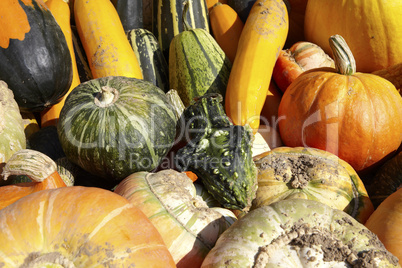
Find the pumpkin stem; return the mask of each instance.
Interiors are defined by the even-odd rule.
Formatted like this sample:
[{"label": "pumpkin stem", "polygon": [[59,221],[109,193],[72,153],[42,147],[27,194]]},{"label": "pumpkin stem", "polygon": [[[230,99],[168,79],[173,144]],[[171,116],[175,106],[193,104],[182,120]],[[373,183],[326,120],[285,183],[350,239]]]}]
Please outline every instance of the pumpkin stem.
[{"label": "pumpkin stem", "polygon": [[100,107],[107,107],[113,104],[118,98],[119,92],[114,88],[108,86],[104,86],[101,88],[101,92],[98,93],[95,98],[95,104]]},{"label": "pumpkin stem", "polygon": [[339,35],[334,35],[329,38],[329,43],[331,50],[332,50],[336,68],[338,73],[345,75],[353,75],[356,71],[356,63],[353,55],[349,47],[343,37]]},{"label": "pumpkin stem", "polygon": [[192,28],[188,23],[186,19],[186,17],[189,7],[189,1],[185,1],[184,4],[182,16],[182,21],[184,29],[184,31],[187,31],[192,29]]}]

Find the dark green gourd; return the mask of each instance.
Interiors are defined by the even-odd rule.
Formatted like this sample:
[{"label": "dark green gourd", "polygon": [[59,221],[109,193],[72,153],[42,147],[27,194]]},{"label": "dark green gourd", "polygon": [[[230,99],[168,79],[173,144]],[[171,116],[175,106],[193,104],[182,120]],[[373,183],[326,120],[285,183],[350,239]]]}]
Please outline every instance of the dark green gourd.
[{"label": "dark green gourd", "polygon": [[[22,39],[10,38],[9,42],[5,42],[0,45],[0,79],[7,83],[9,88],[13,91],[14,97],[19,106],[22,111],[33,112],[39,112],[59,102],[67,92],[72,82],[73,71],[71,57],[64,34],[50,11],[42,1],[13,1],[18,2],[26,16],[25,18],[15,17],[15,20],[22,20],[26,19],[30,29],[24,34]],[[14,21],[7,21],[4,27],[12,27],[16,33],[20,30]],[[3,37],[7,39],[7,32]]]},{"label": "dark green gourd", "polygon": [[251,146],[253,138],[252,130],[247,126],[232,125],[225,113],[221,102],[223,97],[218,94],[207,94],[202,97],[198,98],[195,103],[186,108],[183,113],[180,125],[187,126],[180,131],[190,138],[186,146],[179,149],[175,157],[176,166],[182,171],[189,170],[195,173],[201,180],[209,193],[225,207],[231,209],[248,210],[255,196],[257,188],[257,169],[252,157]]},{"label": "dark green gourd", "polygon": [[158,42],[155,36],[149,31],[142,28],[138,28],[128,31],[127,35],[129,42],[135,53],[139,62],[141,70],[143,75],[143,79],[152,83],[160,88],[165,92],[169,92],[169,72],[167,62],[161,50]]},{"label": "dark green gourd", "polygon": [[134,29],[140,28],[144,28],[143,19],[144,21],[143,14],[143,0],[117,0],[115,6],[123,27],[126,32],[127,32]]}]

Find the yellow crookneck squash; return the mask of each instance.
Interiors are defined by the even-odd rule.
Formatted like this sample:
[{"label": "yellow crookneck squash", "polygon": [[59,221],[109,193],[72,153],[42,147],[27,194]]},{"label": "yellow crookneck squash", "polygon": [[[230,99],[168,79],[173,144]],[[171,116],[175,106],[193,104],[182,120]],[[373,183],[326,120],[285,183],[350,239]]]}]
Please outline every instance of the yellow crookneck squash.
[{"label": "yellow crookneck squash", "polygon": [[336,0],[309,0],[306,7],[304,29],[306,40],[314,43],[323,48],[326,53],[332,53],[328,44],[328,38],[333,35],[338,34],[344,37],[350,48],[356,60],[356,70],[359,72],[371,72],[391,66],[400,62],[402,58],[402,48],[401,44],[402,36],[402,26],[401,22],[402,6],[402,1],[376,0],[369,1],[363,0],[346,1]]},{"label": "yellow crookneck squash", "polygon": [[237,51],[230,74],[226,92],[225,105],[225,111],[235,125],[244,125],[248,124],[254,130],[254,134],[258,130],[260,121],[260,114],[264,104],[271,79],[274,66],[278,56],[285,43],[288,32],[288,15],[285,3],[281,0],[257,0],[253,5],[243,29],[239,41]]},{"label": "yellow crookneck squash", "polygon": [[113,4],[110,0],[74,0],[74,17],[80,39],[83,45],[93,77],[97,78],[109,76],[123,76],[141,79],[143,78],[138,60],[129,42],[118,14]]},{"label": "yellow crookneck squash", "polygon": [[72,63],[73,76],[71,85],[68,91],[64,96],[60,102],[45,110],[41,112],[41,127],[57,124],[60,112],[68,95],[76,86],[80,84],[80,80],[77,67],[72,38],[72,35],[70,21],[70,9],[68,3],[63,0],[47,0],[46,4],[58,23],[66,39],[67,44],[71,55]]}]

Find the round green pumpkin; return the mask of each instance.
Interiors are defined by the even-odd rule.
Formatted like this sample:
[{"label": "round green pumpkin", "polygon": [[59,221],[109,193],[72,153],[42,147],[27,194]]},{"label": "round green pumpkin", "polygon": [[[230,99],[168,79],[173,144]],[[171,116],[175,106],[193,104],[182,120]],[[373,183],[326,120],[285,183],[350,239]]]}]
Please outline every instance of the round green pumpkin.
[{"label": "round green pumpkin", "polygon": [[139,79],[120,76],[109,76],[90,80],[79,85],[71,92],[66,100],[59,117],[58,130],[59,139],[67,158],[89,172],[107,180],[118,181],[137,171],[149,171],[155,169],[169,151],[173,144],[176,133],[176,119],[172,106],[163,91],[149,82]]}]

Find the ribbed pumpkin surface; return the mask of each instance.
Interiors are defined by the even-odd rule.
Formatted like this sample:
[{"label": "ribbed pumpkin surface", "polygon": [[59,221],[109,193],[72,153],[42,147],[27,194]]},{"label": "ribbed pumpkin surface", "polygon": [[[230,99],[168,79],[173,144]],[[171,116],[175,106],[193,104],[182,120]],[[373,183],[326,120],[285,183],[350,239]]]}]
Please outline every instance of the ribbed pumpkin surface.
[{"label": "ribbed pumpkin surface", "polygon": [[206,257],[201,268],[215,268],[228,267],[232,268],[257,267],[349,267],[399,267],[397,258],[387,251],[379,239],[362,224],[358,222],[345,212],[331,208],[323,203],[311,200],[295,199],[291,200],[283,200],[270,205],[261,207],[248,213],[237,221],[220,236],[215,246]]},{"label": "ribbed pumpkin surface", "polygon": [[57,189],[44,190],[29,195],[0,211],[0,266],[5,268],[18,267],[75,267],[79,268],[100,267],[175,267],[173,260],[160,235],[155,228],[141,211],[133,206],[125,199],[120,196],[109,191],[93,187],[70,186]]}]

